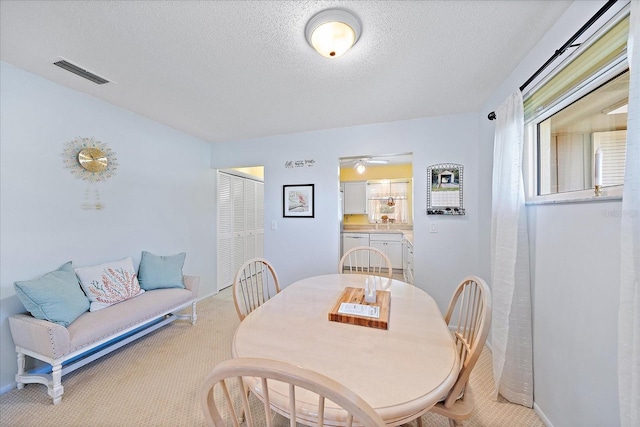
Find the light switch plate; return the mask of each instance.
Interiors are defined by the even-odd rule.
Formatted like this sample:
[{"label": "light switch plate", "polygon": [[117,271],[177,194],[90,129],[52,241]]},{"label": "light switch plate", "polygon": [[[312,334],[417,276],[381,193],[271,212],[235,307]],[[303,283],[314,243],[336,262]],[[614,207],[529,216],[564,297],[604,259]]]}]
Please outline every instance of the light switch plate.
[{"label": "light switch plate", "polygon": [[438,231],[438,224],[436,223],[431,223],[430,228],[430,232],[433,233],[437,233]]}]

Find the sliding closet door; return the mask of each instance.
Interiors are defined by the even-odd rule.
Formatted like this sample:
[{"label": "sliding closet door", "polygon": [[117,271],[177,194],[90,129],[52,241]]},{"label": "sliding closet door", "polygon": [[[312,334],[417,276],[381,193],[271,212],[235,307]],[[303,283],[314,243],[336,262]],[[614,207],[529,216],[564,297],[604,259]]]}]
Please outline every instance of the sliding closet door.
[{"label": "sliding closet door", "polygon": [[255,231],[256,235],[256,257],[264,257],[264,182],[255,181],[256,189],[256,227]]},{"label": "sliding closet door", "polygon": [[231,175],[219,172],[218,174],[217,233],[217,282],[218,290],[225,288],[232,284],[233,279],[235,272],[233,269],[234,265],[233,240],[233,220]]},{"label": "sliding closet door", "polygon": [[250,259],[256,257],[264,257],[264,186],[263,182],[245,179],[245,198],[246,202],[245,207],[245,229],[246,233],[245,244],[245,258]]},{"label": "sliding closet door", "polygon": [[218,171],[218,218],[217,222],[218,240],[217,286],[219,291],[231,285],[236,273],[245,261],[255,257],[262,257],[264,253],[264,186],[262,182]]},{"label": "sliding closet door", "polygon": [[245,197],[246,202],[245,209],[245,226],[246,236],[245,241],[246,245],[245,250],[245,255],[247,259],[256,258],[256,237],[257,239],[256,230],[256,188],[255,181],[249,180],[245,180]]},{"label": "sliding closet door", "polygon": [[245,239],[246,235],[245,224],[246,219],[245,212],[245,200],[244,179],[236,176],[232,176],[232,197],[233,219],[233,252],[234,256],[233,263],[234,276],[247,258],[245,256]]}]

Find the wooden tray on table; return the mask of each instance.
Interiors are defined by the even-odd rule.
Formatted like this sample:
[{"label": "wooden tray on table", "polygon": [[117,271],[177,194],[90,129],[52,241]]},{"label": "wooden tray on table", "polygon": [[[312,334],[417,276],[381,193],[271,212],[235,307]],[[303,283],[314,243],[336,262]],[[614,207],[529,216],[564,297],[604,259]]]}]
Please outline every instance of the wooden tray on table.
[{"label": "wooden tray on table", "polygon": [[[390,291],[376,291],[376,303],[367,303],[364,299],[365,297],[363,288],[346,287],[328,314],[329,320],[344,323],[370,327],[380,329],[388,329],[390,302]],[[343,313],[339,312],[342,303],[355,304],[363,306],[370,306],[379,307],[379,318]]]}]

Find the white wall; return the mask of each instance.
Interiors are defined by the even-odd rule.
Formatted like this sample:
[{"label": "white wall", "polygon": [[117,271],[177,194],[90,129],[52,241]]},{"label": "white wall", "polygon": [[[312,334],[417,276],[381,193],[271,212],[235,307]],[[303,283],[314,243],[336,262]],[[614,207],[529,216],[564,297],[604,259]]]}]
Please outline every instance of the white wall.
[{"label": "white wall", "polygon": [[532,255],[535,297],[534,352],[534,383],[536,404],[554,426],[619,426],[619,414],[617,384],[617,328],[620,274],[620,202],[596,202],[587,204],[529,206],[528,211],[532,242]]},{"label": "white wall", "polygon": [[[0,63],[1,104],[0,109],[1,132],[0,137],[0,271],[0,387],[3,392],[13,386],[16,362],[7,316],[25,310],[13,291],[13,281],[36,278],[70,260],[77,266],[91,265],[132,256],[137,267],[143,249],[160,255],[187,252],[184,273],[201,276],[201,296],[215,291],[215,269],[214,265],[215,172],[209,168],[210,145],[202,141],[119,108],[30,74],[5,63]],[[109,145],[117,154],[119,165],[115,176],[108,181],[97,185],[106,208],[101,211],[80,209],[87,183],[73,177],[63,166],[62,153],[66,142],[79,136],[95,138]]]},{"label": "white wall", "polygon": [[[619,219],[621,203],[614,201],[576,204],[527,206],[531,251],[534,330],[534,395],[535,407],[550,424],[557,427],[572,426],[619,426],[619,414],[617,384],[617,326],[619,283]],[[487,120],[486,115],[497,108],[507,96],[522,84],[602,6],[604,2],[576,1],[486,103],[480,114],[480,144],[479,161],[483,166],[481,179],[490,180],[495,123]],[[481,271],[484,276],[490,277],[490,205],[481,204],[479,224],[479,246]],[[491,198],[490,187],[486,187],[477,194],[482,200]]]},{"label": "white wall", "polygon": [[[415,284],[428,291],[437,301],[442,309],[446,308],[457,283],[466,275],[478,273],[477,227],[478,213],[477,114],[464,114],[287,135],[215,144],[212,149],[212,168],[261,165],[265,166],[265,256],[273,263],[284,286],[309,275],[335,273],[339,259],[339,217],[338,212],[339,158],[344,156],[385,154],[413,152],[415,215],[414,230]],[[464,165],[464,200],[467,216],[426,216],[426,166],[442,162],[452,162]],[[315,219],[282,218],[282,186],[286,184],[311,184],[315,184]],[[285,161],[315,160],[314,167],[286,169]],[[438,234],[428,233],[432,221],[438,222]],[[271,221],[277,221],[277,230],[270,230]]]}]

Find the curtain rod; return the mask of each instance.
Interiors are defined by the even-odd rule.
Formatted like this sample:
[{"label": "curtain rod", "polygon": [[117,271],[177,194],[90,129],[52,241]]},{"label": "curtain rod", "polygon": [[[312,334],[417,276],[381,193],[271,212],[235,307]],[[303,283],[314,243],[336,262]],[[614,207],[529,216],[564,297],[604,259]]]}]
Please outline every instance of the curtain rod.
[{"label": "curtain rod", "polygon": [[[564,45],[557,50],[524,84],[519,87],[520,91],[522,91],[543,71],[557,58],[563,54],[569,47],[575,47],[580,45],[573,43],[605,13],[618,1],[616,0],[608,0],[606,4],[579,29]],[[495,120],[496,116],[495,111],[493,111],[487,115],[489,120]]]}]

